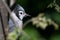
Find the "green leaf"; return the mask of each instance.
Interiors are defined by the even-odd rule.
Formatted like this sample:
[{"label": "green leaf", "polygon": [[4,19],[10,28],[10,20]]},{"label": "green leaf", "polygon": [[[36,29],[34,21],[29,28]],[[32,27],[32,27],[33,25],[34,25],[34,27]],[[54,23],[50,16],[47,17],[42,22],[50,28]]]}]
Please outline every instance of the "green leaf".
[{"label": "green leaf", "polygon": [[[28,25],[29,26],[25,26],[27,27],[23,30],[27,33],[28,37],[27,37],[23,35],[21,36],[21,40],[38,40],[42,39],[41,35],[39,33],[36,29],[37,28],[32,27],[34,26]],[[31,38],[28,38],[29,37]]]}]

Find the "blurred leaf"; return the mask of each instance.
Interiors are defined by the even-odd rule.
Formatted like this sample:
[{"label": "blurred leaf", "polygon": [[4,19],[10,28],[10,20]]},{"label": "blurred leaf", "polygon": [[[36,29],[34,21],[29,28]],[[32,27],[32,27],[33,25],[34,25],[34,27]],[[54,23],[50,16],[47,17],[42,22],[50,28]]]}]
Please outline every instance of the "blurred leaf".
[{"label": "blurred leaf", "polygon": [[53,17],[56,15],[54,14],[55,15],[51,14],[50,16],[53,15],[52,18],[48,16],[48,15],[43,14],[45,13],[40,13],[37,17],[33,18],[32,17],[32,21],[33,25],[37,25],[35,26],[42,28],[44,30],[45,30],[47,26],[51,25],[55,26],[54,27],[56,31],[59,27],[59,25],[55,22],[53,21],[55,20],[51,20],[53,19],[51,18],[56,19],[56,17]]},{"label": "blurred leaf", "polygon": [[56,12],[55,11],[52,15],[52,19],[55,21],[56,21],[57,24],[60,24],[60,13]]},{"label": "blurred leaf", "polygon": [[27,27],[23,30],[29,35],[30,38],[27,37],[23,35],[21,36],[21,40],[38,40],[42,39],[42,37],[39,33],[33,26],[30,25],[26,26]]},{"label": "blurred leaf", "polygon": [[8,38],[6,39],[11,40],[16,40],[17,34],[18,36],[18,31],[19,29],[17,27],[16,29],[8,34]]},{"label": "blurred leaf", "polygon": [[32,22],[34,26],[35,24],[38,28],[39,27],[43,29],[47,29],[46,28],[48,25],[47,20],[44,14],[45,13],[42,13],[37,16],[38,17],[32,18]]},{"label": "blurred leaf", "polygon": [[50,40],[60,40],[60,32],[56,32],[52,34],[50,38]]},{"label": "blurred leaf", "polygon": [[58,12],[60,12],[60,6],[55,2],[58,0],[53,0],[53,2],[48,5],[47,8],[52,7],[50,8],[56,7],[54,9]]}]

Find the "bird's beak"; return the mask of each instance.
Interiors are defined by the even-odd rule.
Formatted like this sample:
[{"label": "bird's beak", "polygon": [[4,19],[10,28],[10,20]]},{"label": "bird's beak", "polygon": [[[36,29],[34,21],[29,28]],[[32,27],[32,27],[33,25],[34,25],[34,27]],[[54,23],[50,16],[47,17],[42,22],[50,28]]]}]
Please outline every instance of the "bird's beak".
[{"label": "bird's beak", "polygon": [[28,17],[26,16],[30,17],[30,15],[25,13],[25,17]]}]

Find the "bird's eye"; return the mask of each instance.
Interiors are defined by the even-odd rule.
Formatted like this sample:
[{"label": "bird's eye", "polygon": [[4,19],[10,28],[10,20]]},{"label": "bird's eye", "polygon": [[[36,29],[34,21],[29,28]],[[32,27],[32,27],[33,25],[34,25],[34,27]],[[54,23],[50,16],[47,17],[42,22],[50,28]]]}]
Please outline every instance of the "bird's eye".
[{"label": "bird's eye", "polygon": [[23,12],[19,13],[22,14],[22,13]]},{"label": "bird's eye", "polygon": [[23,12],[21,11],[19,11],[19,14],[23,14]]}]

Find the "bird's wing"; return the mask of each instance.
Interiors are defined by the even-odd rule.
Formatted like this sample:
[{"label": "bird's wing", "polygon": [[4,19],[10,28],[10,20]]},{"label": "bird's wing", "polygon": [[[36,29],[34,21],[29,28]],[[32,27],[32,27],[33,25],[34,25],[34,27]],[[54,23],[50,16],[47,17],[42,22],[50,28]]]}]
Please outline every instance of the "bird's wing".
[{"label": "bird's wing", "polygon": [[15,25],[10,17],[9,22],[9,32],[11,32],[15,29]]}]

